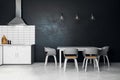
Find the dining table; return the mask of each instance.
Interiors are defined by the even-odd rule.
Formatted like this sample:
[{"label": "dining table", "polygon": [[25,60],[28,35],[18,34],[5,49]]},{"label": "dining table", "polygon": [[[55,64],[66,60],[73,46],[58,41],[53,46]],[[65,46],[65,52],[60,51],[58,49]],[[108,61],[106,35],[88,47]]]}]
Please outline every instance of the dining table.
[{"label": "dining table", "polygon": [[59,68],[62,68],[62,51],[63,51],[68,48],[77,49],[79,51],[84,51],[85,49],[92,48],[98,48],[96,49],[101,50],[101,48],[92,46],[80,46],[74,47],[76,46],[72,47],[74,46],[61,46],[57,47],[57,50],[59,50]]}]

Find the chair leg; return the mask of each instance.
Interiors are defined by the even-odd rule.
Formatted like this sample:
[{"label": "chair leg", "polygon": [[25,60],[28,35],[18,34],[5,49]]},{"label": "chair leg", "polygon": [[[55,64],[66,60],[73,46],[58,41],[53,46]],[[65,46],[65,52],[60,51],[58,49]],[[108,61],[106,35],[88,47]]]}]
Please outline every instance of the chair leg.
[{"label": "chair leg", "polygon": [[104,63],[105,65],[105,56],[103,56]]},{"label": "chair leg", "polygon": [[48,54],[45,59],[45,67],[47,64],[48,58]]},{"label": "chair leg", "polygon": [[95,59],[98,70],[98,73],[100,71],[98,61],[99,60]]},{"label": "chair leg", "polygon": [[85,62],[86,58],[84,58],[82,66],[83,69],[85,65]]},{"label": "chair leg", "polygon": [[100,61],[100,56],[98,56],[98,64]]},{"label": "chair leg", "polygon": [[66,67],[67,61],[69,59],[65,59],[64,64],[64,73],[66,71]]},{"label": "chair leg", "polygon": [[85,64],[86,62],[85,67],[85,73],[87,70],[88,59],[86,59],[86,60]]},{"label": "chair leg", "polygon": [[74,59],[76,70],[77,68],[77,73],[79,71],[78,66],[77,60],[75,59]]},{"label": "chair leg", "polygon": [[55,62],[55,66],[57,66],[57,60],[55,55],[53,55]]},{"label": "chair leg", "polygon": [[94,68],[94,70],[96,66],[95,59],[93,59]]},{"label": "chair leg", "polygon": [[110,66],[109,60],[107,55],[104,57],[106,57],[108,65],[109,68]]}]

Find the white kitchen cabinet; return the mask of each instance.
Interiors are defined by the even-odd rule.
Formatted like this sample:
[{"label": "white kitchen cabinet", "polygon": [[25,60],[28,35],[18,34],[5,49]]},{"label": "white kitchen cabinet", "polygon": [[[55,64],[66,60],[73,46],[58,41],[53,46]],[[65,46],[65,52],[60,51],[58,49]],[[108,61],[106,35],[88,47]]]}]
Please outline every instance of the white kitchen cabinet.
[{"label": "white kitchen cabinet", "polygon": [[2,46],[0,46],[0,65],[2,65]]},{"label": "white kitchen cabinet", "polygon": [[7,46],[3,46],[3,53],[4,51],[3,58],[3,64],[31,64],[31,46],[21,45],[5,45]]}]

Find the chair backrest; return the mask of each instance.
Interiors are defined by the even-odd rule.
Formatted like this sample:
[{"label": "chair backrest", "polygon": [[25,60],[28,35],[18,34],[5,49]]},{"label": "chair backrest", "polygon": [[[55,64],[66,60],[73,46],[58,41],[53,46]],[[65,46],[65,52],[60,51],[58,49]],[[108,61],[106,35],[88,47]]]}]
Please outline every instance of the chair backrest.
[{"label": "chair backrest", "polygon": [[47,55],[56,55],[56,50],[53,48],[48,47],[44,47],[45,52],[47,52]]},{"label": "chair backrest", "polygon": [[66,48],[68,49],[64,49],[63,54],[64,52],[64,56],[69,56],[67,55],[72,56],[74,56],[72,55],[77,56],[78,56],[78,50],[73,48]]},{"label": "chair backrest", "polygon": [[93,55],[93,54],[96,55],[98,54],[98,49],[96,48],[86,48],[83,53],[86,55],[86,54]]},{"label": "chair backrest", "polygon": [[104,46],[103,48],[102,46],[102,51],[99,53],[102,55],[107,55],[109,48],[109,46]]}]

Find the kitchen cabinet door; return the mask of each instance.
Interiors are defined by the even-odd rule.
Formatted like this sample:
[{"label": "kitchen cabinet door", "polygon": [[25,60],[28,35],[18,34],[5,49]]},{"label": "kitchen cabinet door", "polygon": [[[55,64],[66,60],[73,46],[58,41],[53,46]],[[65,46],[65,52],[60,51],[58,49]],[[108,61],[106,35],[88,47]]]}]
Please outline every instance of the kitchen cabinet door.
[{"label": "kitchen cabinet door", "polygon": [[31,64],[31,46],[17,46],[17,51],[19,54],[19,58],[17,59],[20,65],[21,64]]},{"label": "kitchen cabinet door", "polygon": [[17,51],[17,48],[14,46],[3,46],[3,64],[17,64],[18,63],[17,58],[19,58]]}]

